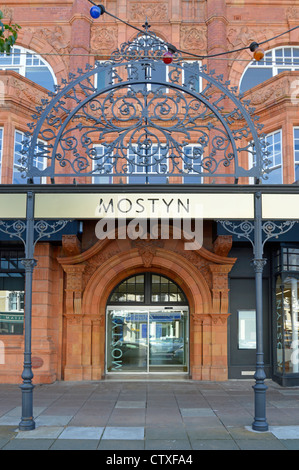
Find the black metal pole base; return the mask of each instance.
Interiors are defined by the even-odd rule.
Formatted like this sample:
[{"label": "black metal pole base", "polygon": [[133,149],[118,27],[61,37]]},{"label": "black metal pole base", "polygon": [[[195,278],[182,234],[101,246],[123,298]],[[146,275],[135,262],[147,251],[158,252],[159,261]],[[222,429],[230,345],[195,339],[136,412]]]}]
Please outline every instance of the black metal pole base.
[{"label": "black metal pole base", "polygon": [[27,431],[34,430],[35,428],[35,423],[32,416],[32,418],[22,418],[20,423],[19,424],[19,430],[22,431]]},{"label": "black metal pole base", "polygon": [[22,415],[21,420],[19,424],[19,430],[24,431],[35,430],[35,422],[33,418],[33,393],[34,385],[25,383],[20,386],[22,393]]},{"label": "black metal pole base", "polygon": [[257,383],[253,387],[255,394],[255,414],[254,421],[252,424],[252,429],[256,431],[264,432],[268,431],[269,427],[266,418],[266,391],[268,387],[263,383]]}]

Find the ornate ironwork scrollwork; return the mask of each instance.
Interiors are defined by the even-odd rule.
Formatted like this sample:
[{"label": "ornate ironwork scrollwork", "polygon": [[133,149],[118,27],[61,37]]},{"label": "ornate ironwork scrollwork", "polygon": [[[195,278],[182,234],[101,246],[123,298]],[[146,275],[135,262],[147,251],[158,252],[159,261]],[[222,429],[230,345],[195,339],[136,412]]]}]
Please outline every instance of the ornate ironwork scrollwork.
[{"label": "ornate ironwork scrollwork", "polygon": [[5,234],[10,236],[8,237],[13,238],[15,237],[18,238],[25,244],[25,240],[24,237],[26,229],[26,224],[24,221],[20,220],[12,221],[0,220],[0,231]]},{"label": "ornate ironwork scrollwork", "polygon": [[[60,220],[52,222],[41,220],[37,220],[34,224],[35,237],[34,238],[34,245],[43,238],[48,237],[62,230],[71,220]],[[12,238],[17,238],[21,240],[26,247],[26,225],[25,221],[21,220],[12,221],[0,220],[0,231],[5,234]]]},{"label": "ornate ironwork scrollwork", "polygon": [[[225,220],[218,220],[225,230],[239,238],[244,238],[248,240],[254,248],[254,222],[247,220],[240,222]],[[298,221],[296,220],[288,220],[280,222],[274,221],[266,221],[262,223],[262,232],[263,234],[262,247],[264,247],[265,243],[272,238],[277,238],[291,230]]]},{"label": "ornate ironwork scrollwork", "polygon": [[[175,52],[173,62],[166,66],[161,59],[168,45],[152,34],[148,35],[145,30],[144,36],[140,33],[132,42],[122,44],[105,63],[97,62],[94,68],[87,64],[85,72],[80,68],[77,75],[71,74],[68,80],[63,80],[56,93],[50,93],[51,100],[43,100],[33,117],[36,122],[29,124],[30,131],[26,134],[20,163],[22,174],[25,178],[45,177],[58,178],[62,176],[91,178],[112,177],[142,175],[147,174],[153,178],[161,176],[197,176],[199,184],[203,178],[220,177],[245,177],[260,178],[266,174],[267,168],[266,149],[259,134],[262,127],[258,122],[250,103],[238,94],[236,87],[232,87],[213,71],[207,72],[206,67],[184,61],[179,53]],[[254,163],[250,169],[241,165],[241,154],[245,152],[251,152]]]}]

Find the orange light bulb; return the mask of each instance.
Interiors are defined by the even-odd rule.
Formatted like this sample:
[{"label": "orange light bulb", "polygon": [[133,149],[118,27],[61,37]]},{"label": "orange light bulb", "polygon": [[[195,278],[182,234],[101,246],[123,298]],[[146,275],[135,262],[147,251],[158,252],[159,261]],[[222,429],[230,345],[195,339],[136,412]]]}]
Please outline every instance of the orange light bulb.
[{"label": "orange light bulb", "polygon": [[253,52],[253,56],[256,61],[259,61],[263,59],[265,53],[263,49],[260,47],[258,43],[254,42],[252,43],[251,43],[249,47],[251,52]]},{"label": "orange light bulb", "polygon": [[259,61],[263,59],[264,57],[264,50],[259,47],[254,51],[254,52],[253,56],[256,61]]}]

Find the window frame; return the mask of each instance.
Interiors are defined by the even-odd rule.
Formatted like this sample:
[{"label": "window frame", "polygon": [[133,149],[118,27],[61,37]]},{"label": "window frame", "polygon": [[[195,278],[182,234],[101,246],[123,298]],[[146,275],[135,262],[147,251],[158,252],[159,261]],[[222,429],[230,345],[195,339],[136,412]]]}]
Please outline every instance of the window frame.
[{"label": "window frame", "polygon": [[[281,163],[276,165],[271,166],[267,167],[270,169],[274,168],[274,170],[280,168],[281,168],[281,182],[279,183],[273,183],[269,182],[270,177],[272,172],[268,173],[265,173],[269,175],[269,179],[262,180],[263,185],[264,184],[283,184],[283,167],[284,169],[283,160],[283,156],[282,135],[282,129],[277,129],[277,130],[269,132],[270,133],[265,134],[265,138],[266,142],[269,136],[271,137],[278,133],[280,134],[280,138],[281,158]],[[248,152],[249,156],[248,157],[249,168],[252,168],[255,164],[252,153]],[[250,177],[252,178],[249,178],[249,182],[250,184],[254,184],[254,178]],[[266,158],[272,158],[269,154]],[[267,151],[268,147],[268,145],[266,149]],[[275,141],[274,144],[275,146]]]},{"label": "window frame", "polygon": [[[192,182],[189,182],[184,179],[186,179],[190,177],[197,177],[199,181],[198,180],[195,184],[202,184],[203,182],[203,176],[201,176],[197,173],[190,173],[187,175],[182,175],[182,180],[183,178],[182,184],[193,184]],[[190,148],[194,149],[196,147],[200,147],[200,145],[195,143],[193,144],[189,144],[185,146],[185,150],[186,148]],[[183,161],[184,169],[185,172],[185,161]],[[202,159],[201,160],[202,162]],[[202,169],[201,170],[202,172]]]},{"label": "window frame", "polygon": [[[4,306],[5,310],[1,310],[0,331],[0,338],[3,336],[23,336],[24,332],[24,317],[25,313],[24,308],[25,284],[25,267],[23,267],[21,261],[25,256],[24,249],[16,246],[8,247],[4,246],[0,249],[1,275],[0,294],[6,294],[5,295],[5,306],[3,303],[4,296],[2,295],[2,306]],[[16,294],[17,298],[17,310],[11,309],[10,298],[11,293]],[[5,279],[9,279],[16,285],[5,287],[5,283],[2,281],[2,277]],[[16,282],[12,281],[14,278]]]},{"label": "window frame", "polygon": [[[55,86],[57,86],[57,80],[54,72],[50,64],[39,54],[31,50],[18,45],[14,45],[12,49],[11,53],[8,57],[5,53],[0,54],[0,70],[11,70],[15,71],[21,75],[21,76],[26,77],[26,69],[37,67],[42,67],[47,68],[51,75],[53,79],[53,90],[49,91],[55,91]],[[1,64],[1,58],[11,58],[12,62],[11,64]],[[13,62],[15,57],[18,56],[13,53],[17,50],[20,50],[19,57],[19,63],[14,64]],[[30,57],[32,60],[32,65],[27,64],[27,61]],[[33,64],[34,60],[38,61],[38,64]],[[27,78],[35,83],[35,81]]]},{"label": "window frame", "polygon": [[[279,69],[286,69],[284,71],[288,71],[288,70],[292,71],[299,70],[299,50],[299,46],[281,46],[265,51],[265,55],[263,59],[258,62],[254,60],[249,63],[245,69],[242,74],[239,83],[239,87],[241,91],[242,86],[242,82],[247,71],[252,68],[255,69],[263,68],[272,69],[272,78],[280,74]],[[291,58],[292,62],[290,65],[286,64],[278,65],[277,62],[276,51],[281,50],[283,51],[287,49],[291,49]],[[298,56],[295,57],[293,51],[298,50]],[[250,90],[252,88],[248,88],[248,89],[240,93],[244,93]],[[298,62],[297,64],[293,64],[294,60],[297,60]],[[265,82],[267,80],[263,80],[260,84]],[[272,63],[267,64],[267,60]],[[284,54],[281,56],[285,58]]]},{"label": "window frame", "polygon": [[[12,184],[22,184],[22,182],[14,182],[14,178],[18,171],[18,169],[21,165],[17,163],[16,158],[16,154],[18,154],[22,159],[22,154],[18,151],[16,149],[16,145],[18,144],[22,146],[22,142],[23,142],[25,138],[25,134],[24,132],[19,130],[20,129],[15,129],[14,140],[14,146],[13,163],[13,167]],[[46,159],[44,158],[43,157],[41,161],[42,165],[41,170],[45,169],[47,165]],[[40,178],[40,182],[35,184],[46,184],[46,177],[37,177]],[[46,142],[38,138],[37,143],[37,144],[41,143],[46,146]],[[21,142],[17,142],[17,134],[20,134],[22,138]],[[36,162],[36,158],[38,159],[41,157],[34,157]]]},{"label": "window frame", "polygon": [[[114,174],[112,173],[107,175],[103,174],[102,176],[100,175],[92,176],[92,184],[113,184],[113,180]],[[101,149],[104,150],[105,148],[105,146],[100,144],[95,144],[94,146],[93,144],[93,149],[95,149],[97,153],[97,157],[104,157],[104,155],[98,155],[97,149]],[[97,160],[93,159],[92,160],[92,170],[95,170],[95,167]],[[106,180],[102,182],[100,181],[95,181],[98,179],[102,179],[100,178],[105,178]],[[107,162],[103,164],[105,165],[103,166],[111,164]],[[107,157],[110,158],[112,157]]]},{"label": "window frame", "polygon": [[[166,275],[154,272],[141,272],[128,277],[127,277],[117,284],[110,293],[107,303],[107,307],[116,306],[134,306],[168,306],[166,305],[175,306],[188,306],[188,300],[185,293],[181,287],[174,281],[166,276]],[[113,294],[116,293],[119,287],[130,279],[132,279],[139,276],[143,276],[144,278],[143,284],[144,288],[143,293],[144,297],[144,301],[120,301],[112,300]],[[158,276],[168,281],[168,289],[167,294],[171,293],[170,292],[169,287],[169,283],[174,285],[177,289],[184,299],[184,301],[159,300],[155,301],[152,300],[152,296],[153,276]],[[161,280],[159,284],[161,286]],[[135,283],[136,286],[136,280]]]}]

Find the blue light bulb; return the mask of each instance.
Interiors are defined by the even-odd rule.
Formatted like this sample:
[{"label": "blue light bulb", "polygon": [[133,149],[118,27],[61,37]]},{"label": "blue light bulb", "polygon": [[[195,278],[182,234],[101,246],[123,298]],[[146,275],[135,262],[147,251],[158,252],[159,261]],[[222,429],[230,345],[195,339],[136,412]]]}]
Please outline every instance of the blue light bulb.
[{"label": "blue light bulb", "polygon": [[93,6],[92,8],[91,6],[90,13],[91,17],[95,19],[99,18],[99,16],[100,16],[102,12],[101,8],[97,6]]}]

